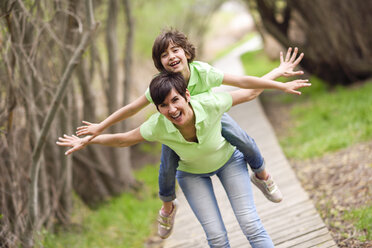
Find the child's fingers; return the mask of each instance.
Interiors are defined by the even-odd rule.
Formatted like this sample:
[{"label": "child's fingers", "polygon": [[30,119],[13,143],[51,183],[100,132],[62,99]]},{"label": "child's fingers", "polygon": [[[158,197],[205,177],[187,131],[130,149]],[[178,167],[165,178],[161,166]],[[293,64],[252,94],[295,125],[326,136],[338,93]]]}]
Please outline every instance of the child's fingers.
[{"label": "child's fingers", "polygon": [[87,121],[82,121],[82,123],[88,125],[90,125],[93,124]]},{"label": "child's fingers", "polygon": [[303,75],[305,73],[302,71],[294,71],[293,74],[295,76],[299,75]]},{"label": "child's fingers", "polygon": [[298,49],[299,48],[295,47],[294,51],[290,59],[291,64],[295,59],[297,55],[298,51]]},{"label": "child's fingers", "polygon": [[285,60],[286,62],[289,61],[290,56],[292,51],[292,47],[289,47],[289,50],[288,48]]},{"label": "child's fingers", "polygon": [[296,66],[300,63],[300,62],[304,56],[304,53],[301,53],[299,57],[292,63]]},{"label": "child's fingers", "polygon": [[71,147],[71,144],[69,143],[61,142],[57,141],[56,144],[60,146],[69,147]]},{"label": "child's fingers", "polygon": [[283,63],[284,61],[283,57],[283,53],[281,50],[280,55],[280,63]]},{"label": "child's fingers", "polygon": [[77,131],[76,134],[77,136],[86,135],[88,134],[88,131],[86,130],[79,130],[81,131]]}]

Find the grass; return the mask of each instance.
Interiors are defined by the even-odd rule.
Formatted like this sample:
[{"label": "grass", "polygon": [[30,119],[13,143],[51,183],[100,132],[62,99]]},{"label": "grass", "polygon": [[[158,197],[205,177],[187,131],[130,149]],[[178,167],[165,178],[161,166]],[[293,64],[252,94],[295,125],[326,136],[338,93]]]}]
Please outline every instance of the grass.
[{"label": "grass", "polygon": [[55,234],[45,232],[42,246],[48,248],[57,248],[67,247],[86,248],[103,247],[110,248],[119,247],[138,248],[143,247],[144,242],[151,234],[154,227],[154,223],[156,219],[157,211],[161,204],[157,195],[157,181],[158,167],[150,165],[135,173],[137,179],[145,183],[142,191],[136,194],[132,193],[125,193],[119,197],[114,198],[101,206],[96,210],[92,211],[80,203],[72,218],[77,224],[73,225],[66,231],[62,231]]},{"label": "grass", "polygon": [[[286,136],[280,139],[280,144],[288,158],[304,159],[318,157],[330,152],[345,148],[359,142],[367,141],[372,139],[372,81],[366,82],[362,85],[350,87],[337,87],[331,90],[326,83],[313,76],[309,78],[313,86],[301,90],[303,93],[301,97],[285,94],[274,95],[272,100],[280,104],[291,104],[292,108],[290,114],[294,124]],[[279,65],[279,61],[270,61],[261,50],[260,51],[250,52],[241,56],[247,75],[261,76],[269,71]],[[343,217],[344,220],[351,220],[356,228],[360,231],[364,231],[365,235],[358,237],[362,242],[372,239],[372,206],[368,205],[361,208],[355,209],[346,213]],[[338,214],[337,210],[331,209],[327,215]],[[342,223],[332,223],[335,225]]]},{"label": "grass", "polygon": [[331,92],[326,92],[312,96],[305,102],[297,104],[292,108],[291,115],[295,121],[295,125],[291,131],[289,136],[281,140],[281,143],[287,156],[293,158],[302,159],[321,156],[328,152],[332,152],[372,138],[372,98],[369,96],[372,91],[372,80],[359,88],[353,89],[341,87]]},{"label": "grass", "polygon": [[345,217],[345,219],[354,221],[356,228],[360,231],[362,231],[366,234],[359,237],[358,237],[360,241],[364,242],[368,240],[372,240],[372,205],[366,207],[358,209],[355,209],[346,213],[344,217]]},{"label": "grass", "polygon": [[[275,96],[273,100],[279,103],[290,103],[294,105],[290,114],[294,121],[294,126],[289,132],[288,136],[281,139],[280,142],[287,157],[292,158],[303,159],[321,156],[328,152],[335,151],[339,149],[344,148],[356,143],[366,141],[372,139],[372,98],[369,96],[372,91],[372,81],[367,82],[361,86],[352,88],[338,87],[330,91],[324,82],[313,76],[309,79],[313,86],[302,90],[303,93],[301,97],[291,95],[287,94]],[[241,57],[247,74],[250,75],[261,76],[269,71],[279,65],[279,61],[270,61],[261,50],[253,52],[249,52]]]},{"label": "grass", "polygon": [[[279,66],[280,62],[279,60],[279,56],[278,55],[278,60],[273,60],[275,61],[270,60],[265,54],[262,49],[254,51],[248,52],[242,55],[241,58],[245,72],[247,75],[260,77],[264,75],[270,71],[278,66]],[[280,81],[284,81],[287,79],[280,78],[279,82]]]}]

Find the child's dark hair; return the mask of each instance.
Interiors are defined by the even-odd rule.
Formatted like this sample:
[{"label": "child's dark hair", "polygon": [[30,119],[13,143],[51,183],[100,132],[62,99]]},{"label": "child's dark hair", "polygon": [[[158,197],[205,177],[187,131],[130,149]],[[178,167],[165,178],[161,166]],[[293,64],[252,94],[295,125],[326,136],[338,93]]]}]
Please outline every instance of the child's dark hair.
[{"label": "child's dark hair", "polygon": [[171,91],[174,88],[182,97],[186,99],[186,91],[187,85],[185,80],[181,73],[180,73],[161,72],[161,73],[154,77],[151,82],[149,88],[151,97],[153,101],[157,108],[158,110],[158,105],[159,105],[164,102],[164,101],[167,96]]},{"label": "child's dark hair", "polygon": [[175,29],[171,28],[165,30],[155,39],[152,50],[152,56],[155,67],[161,72],[166,70],[165,69],[161,62],[161,55],[168,47],[170,43],[171,42],[178,46],[180,46],[190,58],[188,59],[188,63],[192,62],[194,60],[196,52],[195,49],[194,45],[189,42],[185,34]]}]

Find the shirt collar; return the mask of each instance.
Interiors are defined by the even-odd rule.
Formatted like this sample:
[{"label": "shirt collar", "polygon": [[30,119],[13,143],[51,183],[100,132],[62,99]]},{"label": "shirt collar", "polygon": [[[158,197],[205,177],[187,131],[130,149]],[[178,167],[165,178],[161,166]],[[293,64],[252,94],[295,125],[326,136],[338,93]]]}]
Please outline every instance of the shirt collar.
[{"label": "shirt collar", "polygon": [[197,78],[197,74],[196,69],[193,64],[192,62],[188,64],[190,72],[190,77],[188,82],[188,86],[187,87],[189,88],[195,85],[198,80]]}]

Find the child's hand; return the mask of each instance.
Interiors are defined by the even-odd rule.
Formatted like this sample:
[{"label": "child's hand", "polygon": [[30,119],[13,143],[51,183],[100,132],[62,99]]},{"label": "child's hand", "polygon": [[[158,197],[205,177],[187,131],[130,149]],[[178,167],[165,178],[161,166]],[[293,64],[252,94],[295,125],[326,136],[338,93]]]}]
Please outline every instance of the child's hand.
[{"label": "child's hand", "polygon": [[309,82],[308,84],[308,80],[303,80],[299,79],[301,80],[296,80],[285,83],[284,82],[285,87],[284,92],[294,94],[301,95],[301,92],[296,90],[303,87],[308,87],[312,85]]},{"label": "child's hand", "polygon": [[299,64],[302,59],[305,53],[301,53],[299,57],[296,59],[298,51],[297,47],[295,48],[293,53],[291,56],[292,49],[293,48],[289,47],[284,61],[283,52],[280,52],[280,64],[278,68],[277,69],[281,76],[288,77],[294,76],[301,75],[305,72],[301,71],[294,71],[295,67]]},{"label": "child's hand", "polygon": [[99,135],[100,135],[103,130],[103,129],[100,124],[92,123],[85,121],[82,121],[82,123],[86,125],[82,126],[81,126],[77,128],[77,130],[76,135],[79,136],[86,135],[90,135],[88,141]]},{"label": "child's hand", "polygon": [[63,137],[59,137],[57,142],[56,143],[57,145],[62,146],[69,147],[73,147],[64,153],[66,154],[64,155],[68,155],[74,152],[82,149],[87,145],[89,141],[89,140],[87,139],[91,137],[80,138],[76,136],[72,135],[73,136],[64,135]]}]

